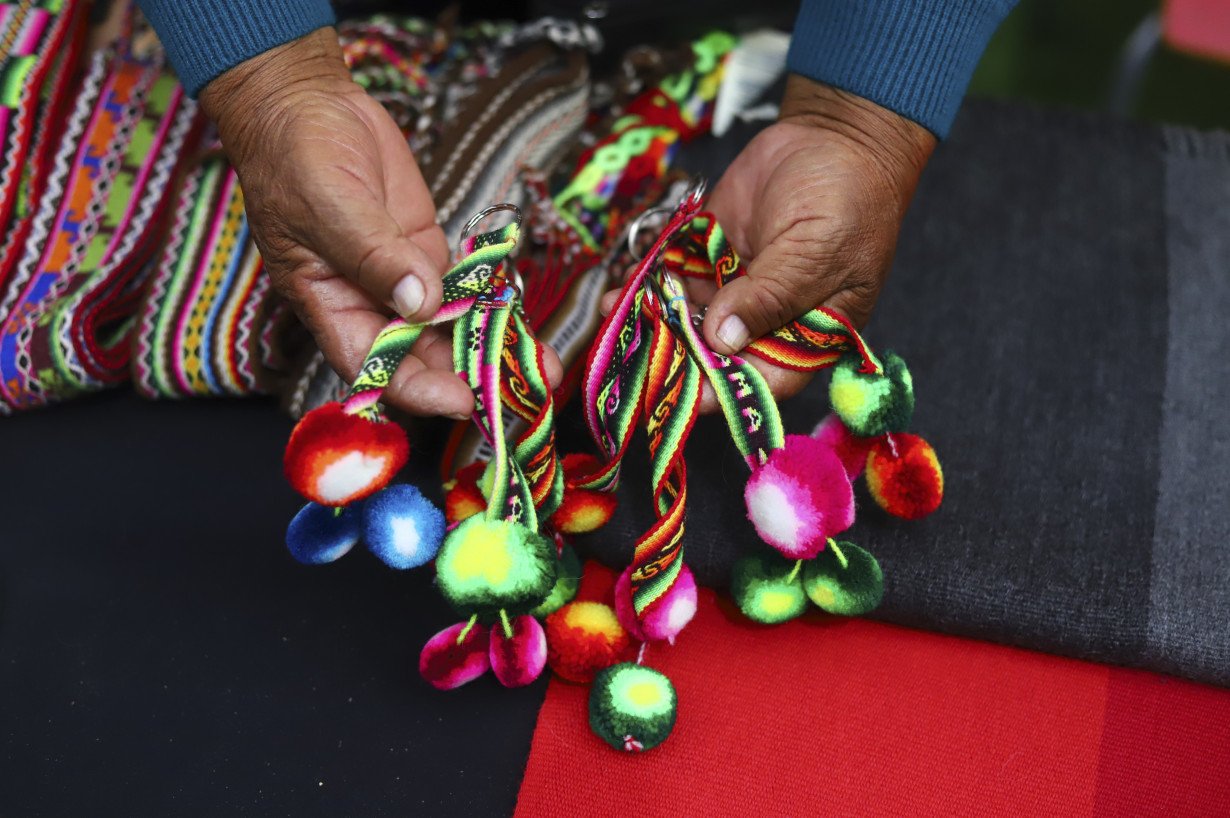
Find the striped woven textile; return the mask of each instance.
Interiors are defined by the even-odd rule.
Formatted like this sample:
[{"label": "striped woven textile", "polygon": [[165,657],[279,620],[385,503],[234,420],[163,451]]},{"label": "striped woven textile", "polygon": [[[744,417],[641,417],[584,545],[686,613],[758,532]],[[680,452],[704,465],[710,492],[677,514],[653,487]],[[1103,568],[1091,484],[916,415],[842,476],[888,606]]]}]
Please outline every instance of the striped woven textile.
[{"label": "striped woven textile", "polygon": [[277,358],[271,338],[287,309],[269,296],[270,285],[249,230],[237,177],[222,156],[214,153],[185,174],[161,253],[155,262],[137,320],[132,361],[133,380],[139,392],[148,397],[240,395],[273,391],[288,366]]},{"label": "striped woven textile", "polygon": [[84,41],[85,28],[82,24],[85,4],[76,0],[47,0],[41,3],[25,2],[0,5],[0,289],[14,269],[32,225],[33,213],[44,188],[58,131],[63,125]]},{"label": "striped woven textile", "polygon": [[176,176],[187,154],[194,150],[202,123],[196,107],[164,67],[163,54],[135,20],[118,44],[93,56],[60,139],[51,172],[33,215],[33,220],[0,302],[0,399],[13,409],[34,407],[126,380],[134,315],[149,265],[157,252]]}]

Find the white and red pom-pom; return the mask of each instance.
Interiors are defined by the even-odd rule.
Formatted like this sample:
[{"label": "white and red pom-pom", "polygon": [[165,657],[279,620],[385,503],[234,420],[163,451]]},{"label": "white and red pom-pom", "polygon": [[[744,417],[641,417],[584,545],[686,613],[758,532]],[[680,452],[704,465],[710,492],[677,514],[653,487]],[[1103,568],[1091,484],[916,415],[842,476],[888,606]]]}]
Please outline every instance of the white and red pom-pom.
[{"label": "white and red pom-pom", "polygon": [[489,654],[489,632],[487,626],[462,622],[444,629],[427,641],[420,654],[419,667],[422,677],[439,690],[452,690],[482,676],[491,666]]},{"label": "white and red pom-pom", "polygon": [[786,437],[785,446],[772,452],[766,463],[753,473],[746,486],[745,497],[749,518],[764,541],[789,559],[811,559],[821,552],[829,539],[853,524],[855,511],[852,487],[845,468],[838,456],[827,443],[807,436],[793,435]]},{"label": "white and red pom-pom", "polygon": [[511,637],[506,635],[502,626],[498,624],[491,628],[489,655],[491,668],[498,681],[505,687],[518,687],[528,685],[537,679],[544,669],[547,658],[547,640],[543,628],[535,617],[528,615],[523,615],[514,618],[509,622]]},{"label": "white and red pom-pom", "polygon": [[851,482],[861,474],[867,462],[867,456],[877,438],[864,438],[854,435],[845,425],[836,413],[831,413],[813,429],[811,437],[831,447],[842,463]]},{"label": "white and red pom-pom", "polygon": [[284,469],[290,484],[303,496],[322,505],[338,507],[362,499],[384,488],[405,464],[409,455],[409,446],[404,430],[394,423],[373,421],[356,414],[347,414],[340,403],[328,403],[306,414],[295,427],[285,450]]},{"label": "white and red pom-pom", "polygon": [[697,586],[691,570],[684,564],[675,581],[669,589],[645,608],[638,617],[633,602],[631,587],[631,567],[625,570],[616,581],[614,592],[614,607],[619,621],[630,634],[642,642],[664,640],[672,643],[680,631],[691,621],[697,610]]}]

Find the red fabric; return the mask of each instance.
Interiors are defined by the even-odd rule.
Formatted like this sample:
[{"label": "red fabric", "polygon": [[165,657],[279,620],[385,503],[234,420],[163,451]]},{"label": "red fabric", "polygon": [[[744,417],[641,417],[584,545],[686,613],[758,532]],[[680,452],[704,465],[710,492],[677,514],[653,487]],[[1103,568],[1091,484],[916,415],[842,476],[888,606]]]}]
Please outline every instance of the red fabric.
[{"label": "red fabric", "polygon": [[1131,815],[1135,818],[1230,815],[1230,692],[1145,672],[1114,669],[1110,676],[1097,793],[1097,817]]},{"label": "red fabric", "polygon": [[624,811],[643,816],[694,814],[712,815],[1051,815],[1230,814],[1230,694],[1175,680],[989,644],[857,620],[836,620],[819,614],[772,628],[755,626],[703,589],[697,617],[672,647],[650,647],[644,661],[672,677],[680,698],[678,726],[666,744],[643,755],[621,755],[590,735],[587,724],[587,688],[553,679],[539,718],[516,812],[522,816],[604,816]]}]

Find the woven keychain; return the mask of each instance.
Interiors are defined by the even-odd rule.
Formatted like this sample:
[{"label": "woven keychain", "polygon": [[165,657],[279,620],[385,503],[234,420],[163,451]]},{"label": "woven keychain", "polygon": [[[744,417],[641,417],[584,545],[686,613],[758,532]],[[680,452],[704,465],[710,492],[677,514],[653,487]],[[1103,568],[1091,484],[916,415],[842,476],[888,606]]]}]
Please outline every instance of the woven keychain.
[{"label": "woven keychain", "polygon": [[835,366],[829,393],[834,413],[810,435],[785,435],[775,400],[760,373],[741,357],[720,355],[707,347],[678,276],[709,277],[720,287],[747,273],[712,214],[702,212],[703,186],[695,186],[682,200],[653,246],[630,275],[591,352],[584,388],[586,421],[605,462],[583,486],[596,491],[612,491],[639,416],[647,427],[656,521],[635,544],[632,563],[616,582],[614,610],[622,626],[643,644],[637,661],[613,665],[598,675],[590,695],[590,727],[613,748],[629,751],[648,750],[666,738],[675,722],[676,695],[667,677],[643,665],[645,643],[672,642],[696,612],[696,585],[682,558],[687,488],[683,451],[695,420],[703,375],[713,388],[735,444],[751,472],[744,494],[749,518],[769,549],[760,549],[736,562],[731,591],[744,614],[760,623],[780,623],[803,614],[810,601],[829,613],[860,616],[876,608],[883,594],[883,574],[868,551],[835,538],[854,523],[853,481],[867,464],[869,492],[887,512],[914,520],[939,506],[943,484],[938,461],[927,442],[905,432],[913,412],[913,384],[902,360],[890,352],[877,357],[843,316],[821,307],[749,346],[747,351],[776,365],[806,372]]},{"label": "woven keychain", "polygon": [[[287,544],[296,559],[311,564],[335,561],[362,539],[383,562],[397,569],[415,568],[434,559],[440,593],[465,620],[434,635],[420,653],[420,672],[433,686],[447,691],[491,671],[505,687],[528,685],[541,674],[547,659],[546,637],[537,617],[545,616],[573,597],[580,571],[576,559],[543,523],[564,501],[564,473],[555,450],[554,402],[543,364],[543,347],[526,325],[508,258],[520,236],[520,212],[512,205],[498,205],[475,215],[463,232],[461,259],[443,278],[443,305],[430,324],[453,322],[453,366],[474,392],[474,421],[493,453],[477,483],[480,487],[472,512],[445,532],[445,516],[413,486],[389,482],[407,461],[409,450],[404,431],[385,418],[378,402],[397,368],[426,325],[394,320],[379,334],[345,400],[322,406],[305,415],[293,431],[285,456],[286,475],[294,487],[310,500],[288,527]],[[465,235],[480,220],[499,210],[513,210],[517,219],[508,226],[471,237]],[[505,432],[504,408],[525,420],[524,430],[514,440]]]}]

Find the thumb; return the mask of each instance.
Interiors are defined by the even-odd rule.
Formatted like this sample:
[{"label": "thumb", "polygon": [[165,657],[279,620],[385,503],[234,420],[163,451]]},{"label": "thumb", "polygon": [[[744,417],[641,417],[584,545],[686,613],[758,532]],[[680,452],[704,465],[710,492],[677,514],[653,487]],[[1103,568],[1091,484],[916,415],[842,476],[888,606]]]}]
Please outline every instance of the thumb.
[{"label": "thumb", "polygon": [[747,274],[718,289],[709,305],[703,324],[705,338],[713,349],[723,354],[734,354],[743,349],[749,342],[778,329],[822,303],[832,294],[829,289],[833,280],[817,262],[771,244],[750,263]]},{"label": "thumb", "polygon": [[447,260],[447,248],[441,227],[433,224],[413,234],[404,233],[386,209],[376,201],[352,200],[336,224],[323,225],[317,244],[321,256],[334,272],[345,277],[408,320],[423,321],[430,319],[440,307],[443,258]]}]

